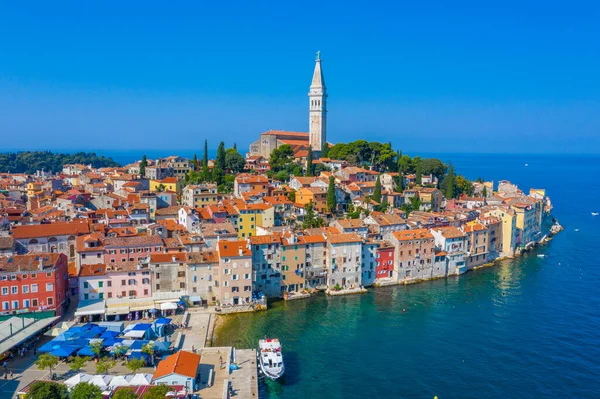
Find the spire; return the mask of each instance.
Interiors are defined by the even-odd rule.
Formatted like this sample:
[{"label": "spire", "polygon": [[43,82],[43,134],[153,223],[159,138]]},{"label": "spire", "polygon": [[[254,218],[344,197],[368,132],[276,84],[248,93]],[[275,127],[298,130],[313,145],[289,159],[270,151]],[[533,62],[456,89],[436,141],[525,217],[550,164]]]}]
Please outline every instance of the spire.
[{"label": "spire", "polygon": [[323,75],[321,67],[320,51],[318,51],[316,57],[316,63],[312,80],[311,87],[312,88],[321,88],[325,89],[325,84]]}]

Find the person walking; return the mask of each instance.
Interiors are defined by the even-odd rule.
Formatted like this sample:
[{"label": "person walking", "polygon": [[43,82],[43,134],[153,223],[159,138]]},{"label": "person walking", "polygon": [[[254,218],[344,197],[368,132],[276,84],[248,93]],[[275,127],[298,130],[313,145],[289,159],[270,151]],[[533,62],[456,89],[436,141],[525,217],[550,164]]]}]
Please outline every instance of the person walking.
[{"label": "person walking", "polygon": [[14,375],[13,372],[13,370],[10,370],[10,379],[12,380]]}]

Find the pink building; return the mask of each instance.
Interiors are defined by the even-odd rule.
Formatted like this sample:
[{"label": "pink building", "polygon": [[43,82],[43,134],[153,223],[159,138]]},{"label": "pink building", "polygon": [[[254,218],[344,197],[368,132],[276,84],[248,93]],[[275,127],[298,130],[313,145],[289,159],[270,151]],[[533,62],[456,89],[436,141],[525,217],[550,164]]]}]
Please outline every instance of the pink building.
[{"label": "pink building", "polygon": [[152,254],[163,253],[165,248],[163,240],[159,235],[152,235],[150,236],[140,236],[128,237],[106,238],[104,241],[104,263],[109,264],[120,262],[131,262],[143,260]]},{"label": "pink building", "polygon": [[137,262],[120,262],[106,265],[102,264],[90,265],[83,265],[79,275],[79,295],[81,300],[88,300],[118,298],[146,298],[152,296],[150,272],[147,265],[141,264]]}]

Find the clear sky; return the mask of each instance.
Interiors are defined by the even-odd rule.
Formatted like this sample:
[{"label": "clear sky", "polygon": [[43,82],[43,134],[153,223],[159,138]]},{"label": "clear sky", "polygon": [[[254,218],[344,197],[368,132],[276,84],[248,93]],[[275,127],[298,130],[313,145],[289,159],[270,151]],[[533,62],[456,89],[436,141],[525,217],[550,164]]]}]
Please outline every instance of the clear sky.
[{"label": "clear sky", "polygon": [[364,138],[391,142],[406,151],[449,152],[505,152],[600,153],[600,1],[521,1],[360,1],[243,1],[60,1],[0,2],[0,149],[164,149],[201,148],[205,137],[213,149],[221,139],[244,150],[261,132],[270,129],[308,131],[308,92],[316,51],[320,49],[329,96],[328,139],[333,142]]}]

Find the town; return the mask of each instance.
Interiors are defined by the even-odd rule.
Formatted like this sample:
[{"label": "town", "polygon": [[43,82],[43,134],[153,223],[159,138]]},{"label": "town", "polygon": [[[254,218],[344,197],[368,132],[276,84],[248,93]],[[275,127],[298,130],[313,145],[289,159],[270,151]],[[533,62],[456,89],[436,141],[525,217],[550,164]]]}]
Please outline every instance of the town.
[{"label": "town", "polygon": [[[65,384],[73,390],[96,387],[106,396],[140,398],[156,386],[172,396],[198,395],[203,398],[258,397],[255,349],[211,347],[217,315],[268,310],[270,300],[300,300],[315,295],[360,294],[379,287],[453,277],[519,254],[546,240],[561,228],[551,215],[552,203],[543,188],[524,191],[508,181],[470,181],[439,159],[410,157],[388,144],[363,140],[334,144],[327,140],[327,92],[319,53],[317,56],[309,96],[309,132],[265,131],[242,155],[235,144],[229,149],[221,141],[214,159],[209,159],[206,139],[201,157],[186,158],[175,155],[152,160],[140,153],[140,160],[129,165],[101,167],[85,163],[64,164],[60,170],[38,170],[34,173],[0,173],[0,304],[3,317],[0,345],[6,380],[21,359],[30,359],[11,394],[31,395],[32,390],[50,392]],[[56,384],[60,368],[78,372]]]}]

